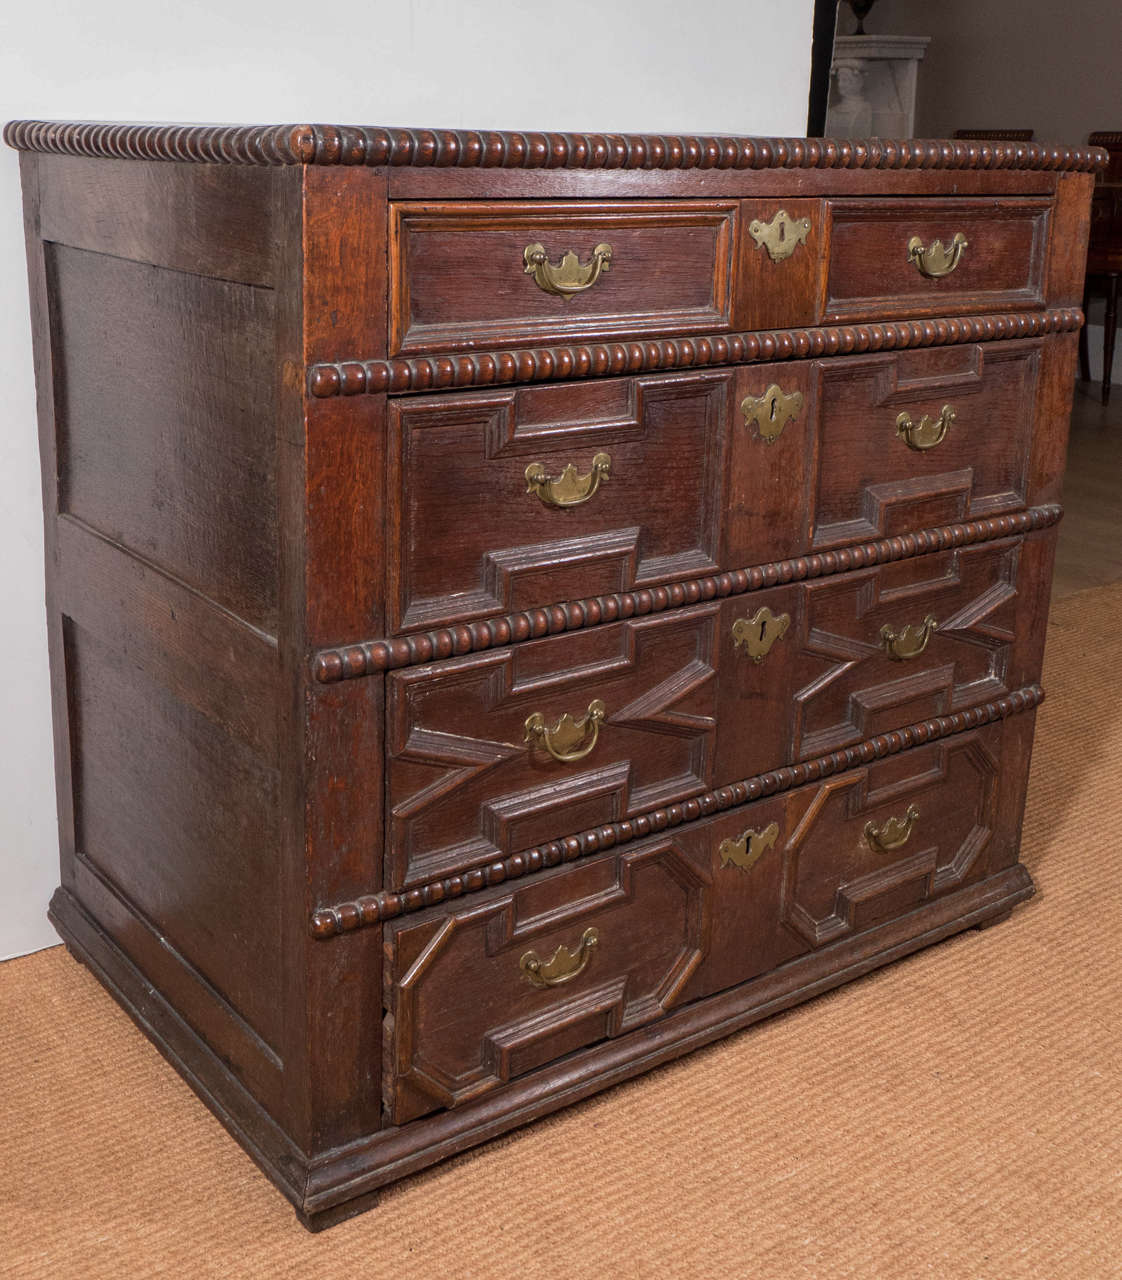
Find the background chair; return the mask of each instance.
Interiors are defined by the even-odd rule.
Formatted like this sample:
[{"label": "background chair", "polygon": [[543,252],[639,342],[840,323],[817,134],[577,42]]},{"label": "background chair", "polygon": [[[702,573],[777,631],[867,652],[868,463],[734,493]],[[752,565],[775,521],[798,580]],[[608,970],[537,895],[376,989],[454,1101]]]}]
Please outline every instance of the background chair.
[{"label": "background chair", "polygon": [[[1091,132],[1088,140],[1090,145],[1105,147],[1110,153],[1109,165],[1096,182],[1092,208],[1092,218],[1082,310],[1086,315],[1092,295],[1105,293],[1104,342],[1101,400],[1104,405],[1109,403],[1117,321],[1119,282],[1122,275],[1122,131]],[[1080,375],[1085,382],[1090,380],[1087,327],[1079,331]]]},{"label": "background chair", "polygon": [[953,138],[961,140],[991,140],[1000,141],[1031,142],[1034,137],[1034,129],[1013,129],[997,130],[975,129],[959,129],[954,131]]}]

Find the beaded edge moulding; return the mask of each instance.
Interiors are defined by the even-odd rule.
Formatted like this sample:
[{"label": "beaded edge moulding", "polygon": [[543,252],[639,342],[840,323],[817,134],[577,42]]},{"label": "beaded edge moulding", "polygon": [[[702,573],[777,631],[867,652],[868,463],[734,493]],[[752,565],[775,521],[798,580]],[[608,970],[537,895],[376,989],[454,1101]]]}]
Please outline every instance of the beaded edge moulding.
[{"label": "beaded edge moulding", "polygon": [[1018,169],[1092,172],[1105,166],[1108,153],[1100,148],[954,140],[872,139],[863,141],[820,139],[439,130],[317,124],[235,125],[13,120],[4,128],[4,140],[16,150],[110,158],[250,165],[351,165],[384,166],[610,169],[763,169],[771,168],[942,169]]}]

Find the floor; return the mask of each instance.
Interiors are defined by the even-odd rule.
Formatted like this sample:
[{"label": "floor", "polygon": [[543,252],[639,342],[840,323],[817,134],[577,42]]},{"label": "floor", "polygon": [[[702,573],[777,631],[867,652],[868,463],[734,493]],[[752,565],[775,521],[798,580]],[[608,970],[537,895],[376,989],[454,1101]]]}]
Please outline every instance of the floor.
[{"label": "floor", "polygon": [[1101,406],[1099,384],[1077,382],[1063,499],[1066,514],[1060,528],[1053,591],[1053,605],[1080,590],[1122,580],[1122,387],[1115,386],[1110,406]]}]

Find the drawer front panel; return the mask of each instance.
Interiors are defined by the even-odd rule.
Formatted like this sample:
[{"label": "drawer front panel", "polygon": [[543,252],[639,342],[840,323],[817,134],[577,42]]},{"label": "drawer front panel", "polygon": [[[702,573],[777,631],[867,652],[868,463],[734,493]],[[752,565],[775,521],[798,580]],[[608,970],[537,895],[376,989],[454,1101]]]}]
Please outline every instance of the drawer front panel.
[{"label": "drawer front panel", "polygon": [[828,201],[830,250],[824,320],[877,319],[1036,307],[1044,304],[1044,270],[1050,203],[1046,200],[1022,199],[994,200],[949,199],[941,200]]},{"label": "drawer front panel", "polygon": [[719,606],[713,604],[614,624],[394,673],[387,678],[387,883],[398,889],[457,872],[577,830],[637,814],[712,786],[717,707],[715,655]]},{"label": "drawer front panel", "polygon": [[730,268],[736,237],[736,201],[540,202],[400,203],[392,206],[390,352],[406,354],[634,334],[717,331],[729,328],[733,278]]},{"label": "drawer front panel", "polygon": [[1019,509],[1026,504],[1041,345],[1026,341],[1017,343],[979,344],[818,364],[816,399],[818,423],[810,544],[816,549]]},{"label": "drawer front panel", "polygon": [[652,1021],[686,1002],[752,980],[795,958],[906,913],[941,895],[995,874],[1015,861],[1033,716],[1024,714],[649,838],[621,852],[541,874],[516,886],[481,895],[479,903],[387,924],[384,1100],[392,1123],[463,1103],[559,1058]]},{"label": "drawer front panel", "polygon": [[780,909],[782,922],[814,948],[902,915],[930,899],[991,874],[1014,862],[1025,788],[1032,716],[1021,716],[1012,721],[961,734],[790,793],[781,834],[784,880]]},{"label": "drawer front panel", "polygon": [[615,858],[602,859],[526,885],[474,907],[387,930],[388,999],[386,1107],[394,1124],[438,1108],[459,1104],[565,1054],[648,1022],[673,1005],[704,954],[711,901],[708,865],[696,865],[669,837],[647,842]]},{"label": "drawer front panel", "polygon": [[852,744],[905,723],[979,704],[1039,679],[1042,632],[1032,625],[1050,569],[1055,537],[1048,531],[915,558],[394,672],[387,679],[387,884],[397,890],[468,870],[532,846]]},{"label": "drawer front panel", "polygon": [[731,374],[656,377],[419,398],[391,404],[390,486],[396,497],[390,531],[390,623],[394,631],[406,631],[713,572],[721,559],[725,435]]},{"label": "drawer front panel", "polygon": [[1051,567],[1055,535],[1050,531],[1025,539],[1013,538],[920,557],[757,593],[724,603],[721,626],[721,721],[718,732],[717,774],[720,784],[852,745],[898,726],[974,706],[1036,681],[1040,675],[1042,636],[1034,623]]}]

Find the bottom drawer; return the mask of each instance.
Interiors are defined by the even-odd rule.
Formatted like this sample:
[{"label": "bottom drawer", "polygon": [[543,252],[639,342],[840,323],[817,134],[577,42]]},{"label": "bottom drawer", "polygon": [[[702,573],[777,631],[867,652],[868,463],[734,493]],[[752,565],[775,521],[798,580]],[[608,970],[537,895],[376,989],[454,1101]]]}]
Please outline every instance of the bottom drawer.
[{"label": "bottom drawer", "polygon": [[385,1101],[393,1124],[462,1103],[558,1058],[656,1019],[671,1008],[759,976],[797,957],[905,913],[934,898],[1015,863],[1034,717],[1023,713],[640,841],[621,850],[533,876],[521,883],[387,924]]}]

